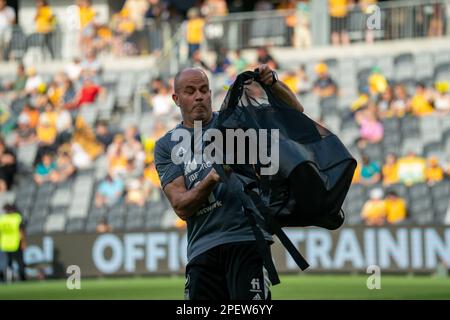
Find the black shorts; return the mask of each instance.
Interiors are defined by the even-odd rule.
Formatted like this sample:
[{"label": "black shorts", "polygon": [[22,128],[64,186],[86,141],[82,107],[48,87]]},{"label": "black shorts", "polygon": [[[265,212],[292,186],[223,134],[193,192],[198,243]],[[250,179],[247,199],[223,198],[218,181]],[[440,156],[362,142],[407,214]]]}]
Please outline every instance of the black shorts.
[{"label": "black shorts", "polygon": [[345,17],[331,17],[330,21],[331,31],[332,32],[338,32],[338,33],[347,31],[348,27],[348,20],[347,16],[343,16]]},{"label": "black shorts", "polygon": [[263,266],[263,261],[256,248],[256,242],[239,242],[226,244],[215,247],[196,257],[189,262],[186,268],[185,299],[188,300],[270,300],[270,282],[268,278],[267,272]]}]

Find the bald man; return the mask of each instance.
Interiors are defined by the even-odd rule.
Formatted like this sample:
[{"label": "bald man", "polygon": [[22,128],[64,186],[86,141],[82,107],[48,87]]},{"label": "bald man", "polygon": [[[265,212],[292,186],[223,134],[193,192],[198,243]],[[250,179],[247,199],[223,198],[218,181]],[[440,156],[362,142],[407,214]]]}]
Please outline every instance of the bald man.
[{"label": "bald man", "polygon": [[[218,113],[212,111],[211,92],[207,76],[201,69],[191,68],[179,72],[175,78],[173,99],[181,111],[183,121],[157,141],[155,149],[155,162],[163,190],[175,212],[179,217],[187,222],[188,241],[185,292],[185,300],[270,300],[270,285],[262,258],[258,253],[253,232],[237,195],[223,183],[211,163],[175,164],[171,157],[173,149],[178,145],[179,141],[172,141],[171,137],[177,129],[186,129],[193,135],[194,129],[194,121],[201,121],[203,132],[214,126]],[[259,65],[260,81],[271,88],[273,93],[301,112],[303,108],[294,95],[285,84],[278,80],[277,74],[266,65]],[[265,239],[271,243],[272,239],[270,234],[264,233]]]}]

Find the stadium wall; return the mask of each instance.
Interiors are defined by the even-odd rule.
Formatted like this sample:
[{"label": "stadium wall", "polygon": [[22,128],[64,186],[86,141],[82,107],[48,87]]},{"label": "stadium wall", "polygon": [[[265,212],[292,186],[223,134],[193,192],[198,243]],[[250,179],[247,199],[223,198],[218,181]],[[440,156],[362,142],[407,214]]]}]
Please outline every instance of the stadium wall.
[{"label": "stadium wall", "polygon": [[[70,234],[30,236],[29,245],[25,252],[25,260],[28,266],[28,272],[31,277],[44,276],[54,278],[66,277],[66,270],[71,265],[79,266],[82,277],[183,274],[186,261],[186,232],[177,230],[149,230],[140,232],[101,234]],[[370,265],[378,265],[382,272],[395,273],[433,273],[443,263],[450,266],[450,228],[431,226],[405,226],[374,228],[360,226],[356,227],[346,227],[331,232],[324,229],[312,228],[287,228],[287,234],[311,265],[307,272],[312,273],[334,272],[357,273],[365,273]],[[277,239],[272,249],[275,264],[280,273],[299,272],[298,267]]]}]

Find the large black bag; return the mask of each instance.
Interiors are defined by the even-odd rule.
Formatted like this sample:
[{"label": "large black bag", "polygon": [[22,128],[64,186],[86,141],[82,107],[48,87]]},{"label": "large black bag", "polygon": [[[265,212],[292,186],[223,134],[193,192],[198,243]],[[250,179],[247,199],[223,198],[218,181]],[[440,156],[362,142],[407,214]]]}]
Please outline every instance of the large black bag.
[{"label": "large black bag", "polygon": [[[283,100],[274,96],[269,88],[258,81],[259,73],[247,71],[239,75],[229,90],[220,110],[216,128],[224,132],[227,129],[268,129],[268,141],[270,141],[270,129],[279,129],[279,171],[272,175],[260,175],[263,164],[249,165],[236,164],[230,165],[235,179],[239,179],[244,186],[241,198],[248,211],[253,213],[254,219],[250,217],[252,223],[277,235],[302,269],[306,269],[308,265],[282,231],[280,227],[296,227],[315,226],[333,230],[338,228],[344,223],[344,215],[341,208],[351,183],[356,166],[356,161],[341,142],[337,136],[302,113],[286,104]],[[215,168],[224,179],[230,179],[219,165]],[[234,150],[235,153],[248,151],[246,150]]]}]

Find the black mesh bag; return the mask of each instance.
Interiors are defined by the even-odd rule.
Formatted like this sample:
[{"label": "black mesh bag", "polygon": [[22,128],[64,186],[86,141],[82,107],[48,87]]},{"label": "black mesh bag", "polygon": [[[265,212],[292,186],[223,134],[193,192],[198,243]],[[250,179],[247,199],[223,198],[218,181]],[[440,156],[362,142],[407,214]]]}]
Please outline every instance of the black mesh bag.
[{"label": "black mesh bag", "polygon": [[[225,133],[226,129],[267,129],[267,141],[271,141],[271,129],[278,129],[279,135],[278,143],[279,157],[279,164],[277,173],[268,175],[260,174],[269,166],[258,161],[252,164],[227,164],[231,169],[233,178],[240,180],[244,186],[242,198],[245,205],[253,215],[258,226],[278,236],[292,255],[294,250],[298,253],[282,231],[280,227],[296,227],[315,226],[333,230],[338,228],[344,223],[344,215],[341,208],[351,183],[356,166],[356,161],[336,135],[273,95],[270,89],[258,80],[259,73],[248,71],[239,75],[229,90],[220,110],[216,128]],[[251,141],[246,141],[244,150],[231,150],[235,156],[244,151],[248,161]],[[298,254],[296,260],[302,270],[307,268],[307,262]],[[216,169],[224,179],[229,179],[231,175],[225,175],[222,166],[215,165]],[[272,155],[277,150],[271,150],[271,144],[266,142],[268,153]]]}]

